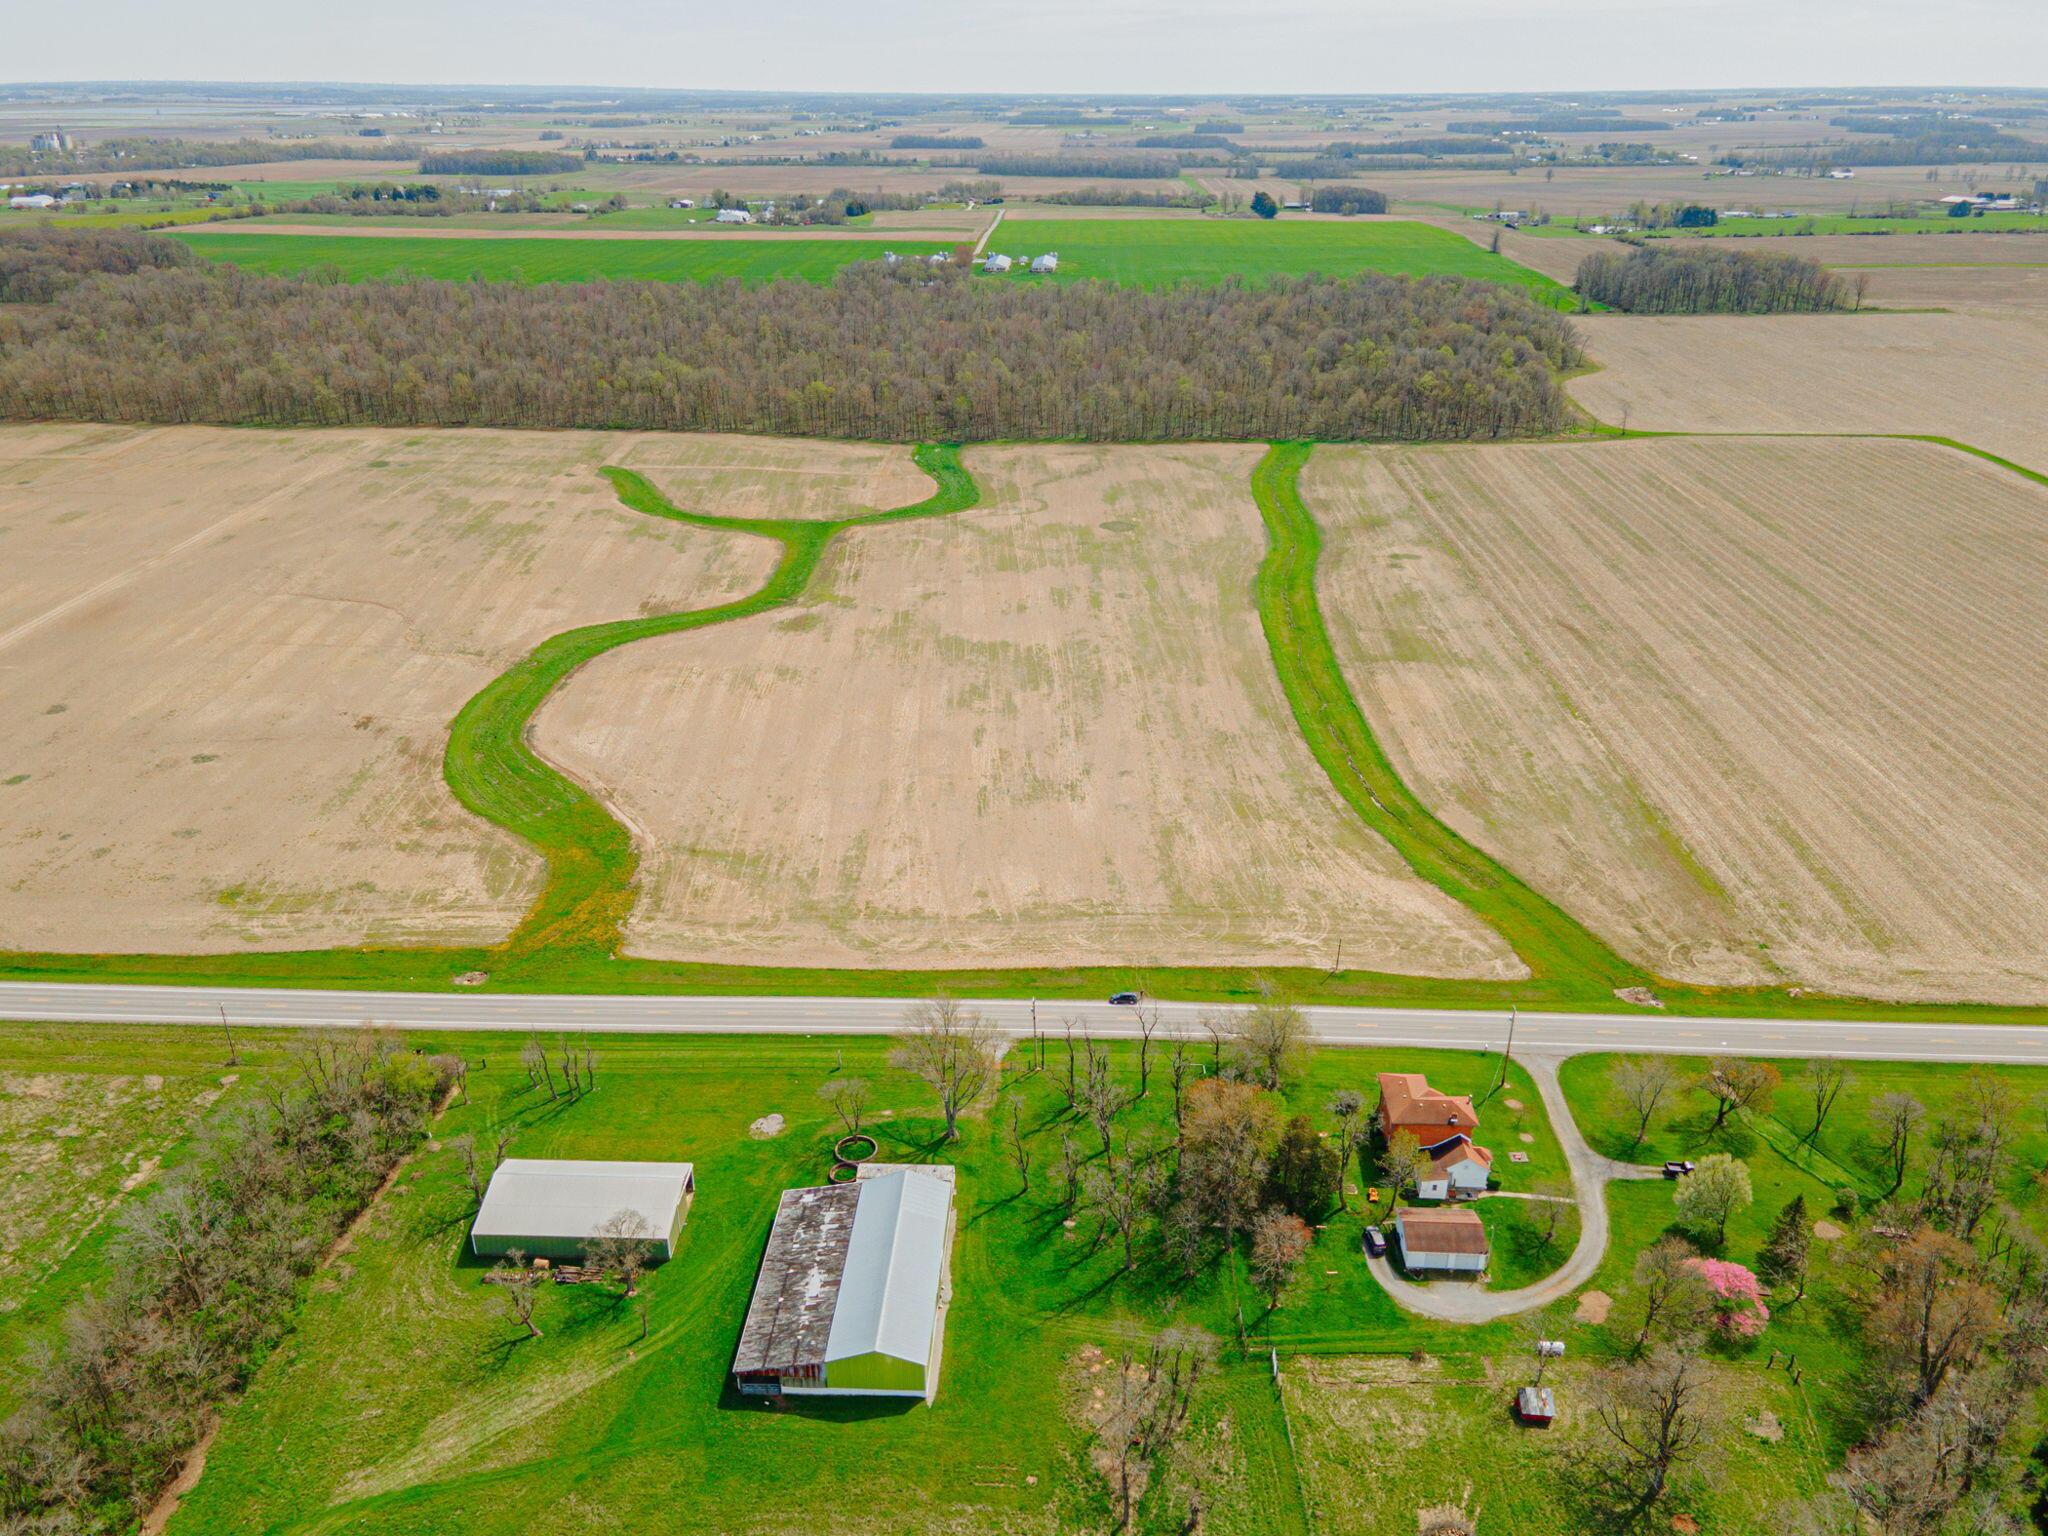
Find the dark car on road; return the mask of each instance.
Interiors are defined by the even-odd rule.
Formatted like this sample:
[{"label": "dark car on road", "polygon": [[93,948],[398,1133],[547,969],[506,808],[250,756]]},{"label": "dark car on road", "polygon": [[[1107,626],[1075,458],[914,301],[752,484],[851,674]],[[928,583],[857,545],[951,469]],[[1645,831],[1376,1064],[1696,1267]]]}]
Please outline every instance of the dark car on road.
[{"label": "dark car on road", "polygon": [[1366,1226],[1363,1236],[1365,1249],[1371,1257],[1383,1257],[1388,1249],[1386,1239],[1381,1227],[1375,1224]]},{"label": "dark car on road", "polygon": [[1690,1160],[1670,1160],[1663,1164],[1662,1171],[1665,1177],[1675,1179],[1691,1173],[1695,1168],[1695,1163]]},{"label": "dark car on road", "polygon": [[1112,995],[1108,1000],[1111,1005],[1124,1006],[1137,1006],[1141,1000],[1140,994],[1134,991],[1122,991]]}]

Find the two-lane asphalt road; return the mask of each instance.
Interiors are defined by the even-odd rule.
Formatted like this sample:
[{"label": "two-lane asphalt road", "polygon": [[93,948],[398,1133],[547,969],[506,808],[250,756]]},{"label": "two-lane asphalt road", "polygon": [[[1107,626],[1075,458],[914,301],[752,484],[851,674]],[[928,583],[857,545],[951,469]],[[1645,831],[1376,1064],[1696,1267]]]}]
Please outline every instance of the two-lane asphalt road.
[{"label": "two-lane asphalt road", "polygon": [[[0,1020],[219,1025],[222,1009],[235,1025],[306,1028],[382,1025],[415,1030],[588,1032],[880,1034],[898,1028],[909,999],[420,993],[0,982]],[[1671,1016],[1648,1010],[1626,1014],[1522,1013],[1516,1026],[1515,1049],[1554,1055],[1606,1051],[2048,1064],[2048,1029],[2033,1027]],[[1499,1049],[1509,1032],[1505,1012],[1315,1006],[1305,1010],[1314,1039],[1323,1044]],[[1133,1038],[1139,1033],[1135,1010],[1096,1003],[1045,1001],[1035,1005],[1038,1027],[1056,1035],[1070,1018],[1100,1038]],[[993,1000],[971,1004],[1006,1033],[1029,1036],[1034,1006],[1026,1000]],[[1197,1031],[1202,1004],[1159,1004],[1162,1030]]]}]

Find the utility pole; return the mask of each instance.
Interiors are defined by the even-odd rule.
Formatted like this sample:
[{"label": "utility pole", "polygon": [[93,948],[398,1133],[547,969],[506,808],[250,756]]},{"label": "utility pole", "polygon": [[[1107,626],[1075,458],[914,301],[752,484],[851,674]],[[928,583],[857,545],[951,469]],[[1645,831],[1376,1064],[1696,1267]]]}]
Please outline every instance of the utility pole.
[{"label": "utility pole", "polygon": [[1511,1060],[1513,1043],[1518,1014],[1518,1007],[1511,1006],[1510,1026],[1502,1057],[1497,1090],[1504,1087],[1509,1064]]},{"label": "utility pole", "polygon": [[238,1055],[223,1004],[218,1005],[225,1039],[228,1049],[228,1066],[235,1067],[239,1065]]}]

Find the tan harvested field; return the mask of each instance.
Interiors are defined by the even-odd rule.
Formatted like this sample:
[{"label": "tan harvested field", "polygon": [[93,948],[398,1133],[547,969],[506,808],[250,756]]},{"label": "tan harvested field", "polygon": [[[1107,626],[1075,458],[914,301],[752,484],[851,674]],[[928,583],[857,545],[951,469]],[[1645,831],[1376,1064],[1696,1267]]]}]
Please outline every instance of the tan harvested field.
[{"label": "tan harvested field", "polygon": [[633,954],[742,962],[843,966],[1100,963],[1329,963],[1341,940],[1345,965],[1444,975],[1509,976],[1521,969],[1496,936],[1407,868],[1335,795],[1284,704],[1250,598],[1264,535],[1248,486],[1255,446],[1096,447],[976,448],[968,460],[987,494],[975,512],[854,532],[835,546],[803,607],[623,648],[586,667],[543,708],[533,728],[537,747],[599,792],[638,831],[645,887],[627,934]]},{"label": "tan harvested field", "polygon": [[2038,267],[2007,264],[1981,266],[1901,266],[1860,269],[1849,276],[1867,280],[1865,303],[1891,308],[1919,308],[1942,307],[1971,313],[2022,310],[2048,317],[2048,261]]},{"label": "tan harvested field", "polygon": [[626,434],[5,427],[0,435],[0,853],[0,948],[193,951],[400,940],[489,940],[508,932],[537,888],[538,864],[518,843],[460,811],[440,778],[447,725],[466,698],[542,638],[582,623],[718,602],[763,580],[773,552],[761,540],[670,525],[620,508],[598,465],[632,457],[727,464],[711,483],[734,504],[830,501],[845,484],[894,483],[878,465],[902,450],[807,445],[808,460],[844,468],[749,496],[742,465],[782,455],[781,445],[715,438],[660,445]]},{"label": "tan harvested field", "polygon": [[[353,182],[395,179],[418,179],[419,163],[417,151],[409,156],[387,160],[311,159],[206,167],[203,172],[182,173],[188,177],[212,182],[307,181],[335,180]],[[75,178],[81,181],[102,183],[124,179],[133,172],[85,172]],[[181,173],[167,171],[158,174],[172,177]],[[436,150],[453,147],[445,144],[434,144]]]},{"label": "tan harvested field", "polygon": [[1878,235],[1824,235],[1742,240],[1739,248],[1796,254],[1833,266],[2022,264],[2048,266],[2048,233],[1941,233]]},{"label": "tan harvested field", "polygon": [[1676,979],[1717,984],[1781,982],[1898,999],[2048,1002],[2048,655],[2048,489],[1948,448],[1888,440],[1666,439],[1562,445],[1319,450],[1303,491],[1332,538],[1321,589],[1342,663],[1398,768],[1429,806],[1638,961]]},{"label": "tan harvested field", "polygon": [[1716,432],[1907,432],[1949,436],[2048,473],[2048,314],[2009,310],[1998,315],[1950,313],[1759,316],[1585,316],[1575,319],[1598,370],[1570,383],[1573,397],[1602,421],[1644,429]]},{"label": "tan harvested field", "polygon": [[640,434],[627,438],[608,462],[630,468],[650,479],[679,508],[722,516],[752,518],[811,518],[848,516],[906,506],[931,496],[934,484],[905,450],[892,445],[837,443],[728,435]]}]

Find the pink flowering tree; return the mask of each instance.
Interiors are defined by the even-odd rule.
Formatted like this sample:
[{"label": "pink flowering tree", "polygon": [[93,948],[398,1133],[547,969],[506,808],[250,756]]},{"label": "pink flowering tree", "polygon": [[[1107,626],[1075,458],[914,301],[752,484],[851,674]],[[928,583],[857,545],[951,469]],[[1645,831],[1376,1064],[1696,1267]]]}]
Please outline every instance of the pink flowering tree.
[{"label": "pink flowering tree", "polygon": [[1736,1339],[1751,1340],[1759,1336],[1768,1322],[1770,1315],[1759,1280],[1751,1270],[1737,1263],[1713,1258],[1696,1258],[1688,1264],[1700,1274],[1711,1296],[1717,1328]]}]

